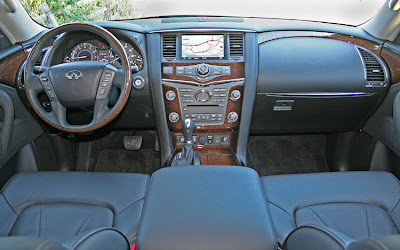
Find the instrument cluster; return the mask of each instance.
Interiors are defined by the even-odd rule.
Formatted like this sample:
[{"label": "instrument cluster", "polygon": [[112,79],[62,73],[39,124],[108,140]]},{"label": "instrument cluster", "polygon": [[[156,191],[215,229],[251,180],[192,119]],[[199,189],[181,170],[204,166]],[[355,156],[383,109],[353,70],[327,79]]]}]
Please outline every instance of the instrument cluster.
[{"label": "instrument cluster", "polygon": [[[112,49],[107,45],[97,40],[91,40],[80,43],[73,47],[71,51],[64,56],[63,62],[65,63],[79,61],[100,61],[107,62],[118,68],[121,68],[121,62],[119,57],[113,53]],[[131,66],[137,66],[140,71],[143,67],[143,58],[141,54],[130,44],[126,42],[121,41],[130,61]]]}]

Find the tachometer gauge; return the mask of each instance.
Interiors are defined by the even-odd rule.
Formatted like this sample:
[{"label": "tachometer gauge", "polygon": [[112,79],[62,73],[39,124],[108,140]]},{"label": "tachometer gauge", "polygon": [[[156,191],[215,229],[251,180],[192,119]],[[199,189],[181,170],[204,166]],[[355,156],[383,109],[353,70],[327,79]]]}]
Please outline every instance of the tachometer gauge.
[{"label": "tachometer gauge", "polygon": [[137,52],[131,44],[125,42],[121,42],[121,43],[126,51],[129,59],[130,61],[131,66],[137,66],[139,69],[140,71],[143,67],[143,59],[141,55]]},{"label": "tachometer gauge", "polygon": [[98,51],[96,47],[89,43],[80,43],[73,48],[69,56],[68,54],[64,59],[64,62],[85,61],[97,61],[98,59]]}]

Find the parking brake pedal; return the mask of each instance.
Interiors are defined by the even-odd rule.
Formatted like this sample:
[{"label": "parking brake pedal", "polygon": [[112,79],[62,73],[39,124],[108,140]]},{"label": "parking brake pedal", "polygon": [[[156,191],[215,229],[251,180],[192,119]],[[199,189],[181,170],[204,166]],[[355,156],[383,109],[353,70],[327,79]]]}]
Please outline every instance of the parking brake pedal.
[{"label": "parking brake pedal", "polygon": [[142,136],[124,136],[123,140],[124,146],[126,150],[135,151],[140,150],[142,143],[143,139]]}]

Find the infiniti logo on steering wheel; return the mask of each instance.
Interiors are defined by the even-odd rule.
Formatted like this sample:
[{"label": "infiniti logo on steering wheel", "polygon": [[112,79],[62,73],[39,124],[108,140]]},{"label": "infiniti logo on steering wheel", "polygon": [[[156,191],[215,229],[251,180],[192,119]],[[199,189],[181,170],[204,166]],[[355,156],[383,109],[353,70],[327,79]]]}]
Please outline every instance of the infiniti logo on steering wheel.
[{"label": "infiniti logo on steering wheel", "polygon": [[75,77],[76,80],[81,79],[79,78],[83,77],[83,73],[81,71],[77,70],[70,70],[72,71],[68,71],[65,75],[66,78],[70,80],[71,80]]}]

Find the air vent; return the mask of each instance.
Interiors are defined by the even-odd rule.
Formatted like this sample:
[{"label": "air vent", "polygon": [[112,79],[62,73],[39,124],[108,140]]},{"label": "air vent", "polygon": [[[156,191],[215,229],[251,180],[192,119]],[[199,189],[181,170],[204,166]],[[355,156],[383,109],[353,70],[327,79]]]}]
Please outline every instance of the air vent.
[{"label": "air vent", "polygon": [[374,54],[362,48],[358,47],[357,47],[362,57],[366,71],[366,81],[367,81],[366,85],[369,86],[385,86],[385,71],[382,65]]},{"label": "air vent", "polygon": [[164,35],[163,38],[163,57],[166,58],[176,58],[176,35]]},{"label": "air vent", "polygon": [[230,35],[229,36],[229,40],[230,56],[233,57],[239,57],[243,56],[243,35],[241,34],[232,34]]}]

